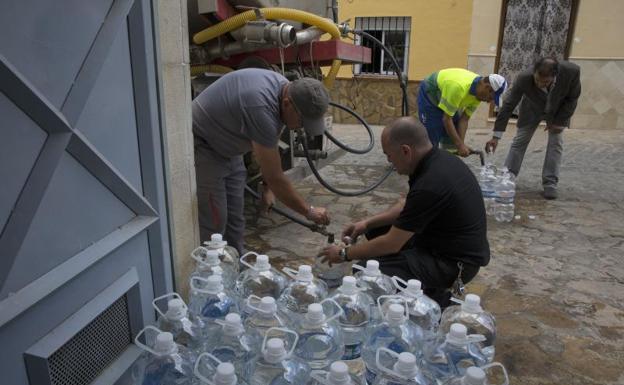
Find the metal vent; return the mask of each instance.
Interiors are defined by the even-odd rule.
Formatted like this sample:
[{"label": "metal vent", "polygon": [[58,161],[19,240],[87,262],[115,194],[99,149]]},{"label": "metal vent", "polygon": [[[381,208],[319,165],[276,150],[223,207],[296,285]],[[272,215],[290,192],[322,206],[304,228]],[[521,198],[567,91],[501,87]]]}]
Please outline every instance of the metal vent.
[{"label": "metal vent", "polygon": [[60,348],[50,356],[48,362],[50,373],[51,385],[88,385],[132,343],[127,300],[125,294],[98,316]]}]

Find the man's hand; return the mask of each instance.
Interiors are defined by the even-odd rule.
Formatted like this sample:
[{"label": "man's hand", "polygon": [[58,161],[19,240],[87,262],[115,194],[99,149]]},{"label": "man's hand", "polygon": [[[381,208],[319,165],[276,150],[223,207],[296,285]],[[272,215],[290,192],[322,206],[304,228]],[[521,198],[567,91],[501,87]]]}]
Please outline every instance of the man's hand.
[{"label": "man's hand", "polygon": [[267,185],[263,185],[262,194],[260,204],[260,212],[265,215],[269,213],[275,203],[275,195]]},{"label": "man's hand", "polygon": [[463,143],[458,146],[457,147],[457,151],[458,155],[462,157],[466,157],[470,155],[471,151],[471,149]]},{"label": "man's hand", "polygon": [[317,207],[310,206],[310,207],[306,216],[307,219],[310,220],[319,225],[327,225],[330,223],[330,219],[326,209],[325,208]]},{"label": "man's hand", "polygon": [[486,153],[494,153],[496,150],[498,143],[499,139],[494,137],[485,143],[485,149]]},{"label": "man's hand", "polygon": [[361,221],[355,222],[350,224],[343,229],[342,236],[341,238],[344,238],[346,236],[350,237],[353,241],[360,235],[365,233],[367,229],[367,226],[366,221]]},{"label": "man's hand", "polygon": [[341,248],[335,245],[330,245],[325,247],[321,250],[317,256],[317,258],[321,258],[321,263],[329,262],[330,268],[333,263],[339,263],[344,262],[339,255]]},{"label": "man's hand", "polygon": [[547,124],[547,125],[544,130],[545,131],[549,131],[554,134],[558,134],[562,132],[566,127],[552,124]]}]

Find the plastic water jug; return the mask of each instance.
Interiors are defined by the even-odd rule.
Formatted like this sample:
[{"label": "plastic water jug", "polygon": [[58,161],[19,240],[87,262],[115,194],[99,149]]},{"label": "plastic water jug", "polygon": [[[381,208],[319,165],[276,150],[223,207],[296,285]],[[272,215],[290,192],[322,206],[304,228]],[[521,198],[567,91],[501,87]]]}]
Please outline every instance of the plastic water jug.
[{"label": "plastic water jug", "polygon": [[328,297],[328,289],[326,283],[314,277],[312,273],[311,266],[307,265],[301,265],[297,271],[286,267],[282,270],[293,279],[286,287],[278,299],[279,306],[284,306],[285,311],[289,312],[290,317],[293,321],[307,312],[308,306],[313,303],[317,303]]},{"label": "plastic water jug", "polygon": [[224,320],[218,319],[214,321],[220,326],[219,330],[208,337],[204,347],[204,351],[210,353],[221,361],[233,364],[240,379],[249,379],[249,374],[247,371],[249,362],[257,357],[259,344],[252,334],[246,332],[239,314],[235,313],[229,313]]},{"label": "plastic water jug", "polygon": [[341,307],[331,299],[327,299],[317,303],[313,303],[308,306],[308,311],[298,324],[296,331],[299,336],[298,344],[295,349],[295,355],[309,364],[312,369],[323,369],[329,366],[333,362],[338,360],[344,355],[344,343],[342,331],[336,319],[343,314]]},{"label": "plastic water jug", "polygon": [[507,372],[505,368],[502,364],[498,363],[494,363],[479,367],[469,367],[466,371],[464,375],[460,377],[455,377],[448,380],[443,383],[443,385],[494,385],[487,380],[486,370],[492,367],[497,366],[501,368],[504,377],[504,381],[501,385],[509,385],[509,380]]},{"label": "plastic water jug", "polygon": [[337,361],[331,364],[328,371],[322,370],[312,370],[310,375],[313,381],[307,385],[365,385],[362,379],[355,377],[350,374],[348,366],[343,361]]},{"label": "plastic water jug", "polygon": [[235,285],[237,274],[230,265],[221,262],[219,251],[205,248],[201,246],[192,251],[191,256],[196,262],[196,269],[191,273],[191,277],[198,277],[207,278],[214,274],[221,274],[223,278],[223,285],[229,289],[233,289]]},{"label": "plastic water jug", "polygon": [[262,298],[252,295],[247,300],[247,305],[245,305],[253,311],[244,322],[245,329],[252,333],[258,345],[262,342],[267,332],[270,328],[282,328],[291,326],[291,321],[287,314],[279,311],[275,300],[273,297],[264,297]]},{"label": "plastic water jug", "polygon": [[206,336],[216,325],[214,321],[217,319],[224,319],[227,314],[239,311],[235,295],[223,286],[221,275],[215,274],[207,278],[197,277],[191,277],[190,285],[191,287],[189,307],[192,313],[200,317],[205,324],[205,329]]},{"label": "plastic water jug", "polygon": [[[200,318],[196,317],[191,317],[187,306],[178,293],[172,292],[156,298],[152,301],[152,305],[159,315],[158,324],[161,331],[172,333],[175,342],[192,350],[197,350],[201,348],[203,337],[203,331],[204,325]],[[168,299],[165,313],[158,305],[159,301]]]},{"label": "plastic water jug", "polygon": [[429,341],[435,339],[438,329],[441,317],[441,310],[439,304],[429,297],[425,295],[421,287],[421,282],[415,279],[411,279],[406,282],[395,275],[392,279],[398,291],[397,295],[405,299],[410,317],[410,320],[421,327],[425,335],[425,340]]},{"label": "plastic water jug", "polygon": [[219,252],[219,256],[222,262],[231,267],[237,274],[239,271],[239,255],[238,251],[234,248],[228,245],[227,241],[224,240],[221,234],[216,233],[211,235],[210,241],[205,241],[204,246],[209,249],[216,250]]},{"label": "plastic water jug", "polygon": [[[223,362],[213,355],[209,353],[202,353],[196,361],[194,369],[194,374],[200,381],[200,385],[246,385],[245,381],[238,378],[234,365],[229,362]],[[211,374],[206,375],[206,371]]]},{"label": "plastic water jug", "polygon": [[[398,353],[385,348],[379,348],[376,353],[376,358],[377,366],[380,372],[372,384],[375,385],[432,385],[434,382],[430,375],[420,368],[416,356],[409,352]],[[382,359],[384,353],[396,360],[392,366],[386,366],[387,360]]]},{"label": "plastic water jug", "polygon": [[[267,255],[259,255],[253,252],[248,252],[240,258],[240,263],[249,268],[241,272],[238,277],[236,283],[236,291],[240,299],[246,299],[251,295],[262,297],[269,297],[278,298],[288,283],[285,275],[273,268],[272,268]],[[251,255],[256,255],[256,260],[254,265],[248,263],[247,258]]]}]

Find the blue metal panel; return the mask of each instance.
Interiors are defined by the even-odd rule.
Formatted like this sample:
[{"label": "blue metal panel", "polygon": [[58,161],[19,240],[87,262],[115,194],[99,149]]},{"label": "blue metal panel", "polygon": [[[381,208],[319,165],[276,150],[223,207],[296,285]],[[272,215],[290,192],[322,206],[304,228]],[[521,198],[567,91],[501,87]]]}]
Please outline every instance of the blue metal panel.
[{"label": "blue metal panel", "polygon": [[3,0],[0,13],[0,52],[24,74],[55,106],[60,107],[73,83],[76,74],[80,68],[111,6],[112,0],[65,0],[61,2],[44,0]]},{"label": "blue metal panel", "polygon": [[3,228],[32,167],[46,138],[47,134],[42,130],[26,115],[9,101],[4,95],[0,93],[0,114],[2,121],[0,128],[0,180],[3,185],[0,189],[0,233]]}]

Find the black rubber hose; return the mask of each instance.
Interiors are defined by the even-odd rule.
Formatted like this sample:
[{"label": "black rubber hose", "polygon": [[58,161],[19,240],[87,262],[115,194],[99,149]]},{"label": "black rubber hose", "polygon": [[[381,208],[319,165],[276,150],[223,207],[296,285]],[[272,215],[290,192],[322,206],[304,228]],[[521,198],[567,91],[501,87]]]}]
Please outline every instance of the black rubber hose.
[{"label": "black rubber hose", "polygon": [[394,170],[394,168],[390,168],[381,178],[372,185],[364,189],[360,190],[350,191],[337,189],[324,180],[314,165],[312,160],[309,155],[307,142],[307,138],[303,132],[298,135],[302,138],[301,142],[303,146],[305,156],[308,164],[312,172],[315,176],[319,182],[323,186],[330,191],[336,194],[344,196],[358,196],[363,195],[373,190],[383,183],[392,173]]},{"label": "black rubber hose", "polygon": [[375,141],[374,136],[372,129],[368,124],[363,117],[351,109],[347,107],[331,101],[328,103],[333,106],[349,113],[355,117],[359,121],[363,124],[368,134],[369,138],[369,144],[366,148],[362,150],[353,148],[346,145],[338,140],[326,129],[324,133],[328,138],[331,141],[340,148],[348,152],[358,154],[365,154],[371,151],[374,146]]},{"label": "black rubber hose", "polygon": [[[286,211],[276,207],[272,207],[271,210],[283,216],[292,221],[310,229],[314,231],[318,227],[315,223],[302,220],[292,215]],[[252,195],[256,200],[260,200],[261,198],[260,194],[248,185],[245,186],[246,191]]]}]

